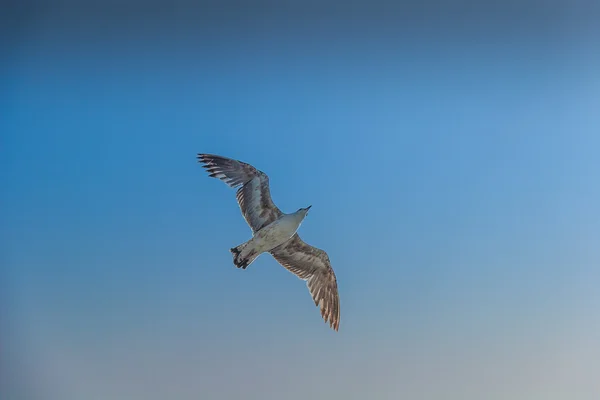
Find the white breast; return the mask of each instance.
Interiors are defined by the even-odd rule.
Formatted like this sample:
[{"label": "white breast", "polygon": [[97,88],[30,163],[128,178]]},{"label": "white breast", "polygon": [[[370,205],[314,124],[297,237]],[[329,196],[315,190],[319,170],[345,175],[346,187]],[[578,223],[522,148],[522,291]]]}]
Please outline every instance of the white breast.
[{"label": "white breast", "polygon": [[265,249],[262,251],[268,251],[290,239],[294,234],[296,232],[302,221],[297,218],[294,214],[285,214],[275,221],[265,227],[255,234],[254,240],[260,244],[261,249]]}]

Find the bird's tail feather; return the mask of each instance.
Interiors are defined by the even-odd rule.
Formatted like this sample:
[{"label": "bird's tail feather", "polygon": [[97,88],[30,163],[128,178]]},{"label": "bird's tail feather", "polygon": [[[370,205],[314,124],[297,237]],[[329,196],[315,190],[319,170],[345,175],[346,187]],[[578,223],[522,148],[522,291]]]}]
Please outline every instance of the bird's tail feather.
[{"label": "bird's tail feather", "polygon": [[233,261],[236,267],[239,268],[246,269],[260,254],[256,250],[251,244],[252,239],[246,242],[235,247],[230,249],[230,251],[233,255]]}]

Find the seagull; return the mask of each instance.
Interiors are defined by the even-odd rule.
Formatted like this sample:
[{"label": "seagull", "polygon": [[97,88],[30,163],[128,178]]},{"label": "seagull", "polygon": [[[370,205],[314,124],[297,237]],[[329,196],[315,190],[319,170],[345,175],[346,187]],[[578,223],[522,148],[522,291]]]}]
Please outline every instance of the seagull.
[{"label": "seagull", "polygon": [[246,269],[259,255],[268,252],[285,268],[306,282],[309,291],[315,305],[319,307],[322,318],[333,330],[338,331],[340,316],[339,298],[336,277],[331,265],[328,255],[325,251],[305,243],[296,232],[312,206],[301,208],[291,214],[284,213],[272,202],[269,186],[269,179],[267,175],[248,163],[216,155],[199,153],[197,157],[210,176],[224,181],[229,187],[238,188],[236,197],[242,214],[252,231],[253,237],[249,240],[229,250],[233,256],[233,263],[238,268]]}]

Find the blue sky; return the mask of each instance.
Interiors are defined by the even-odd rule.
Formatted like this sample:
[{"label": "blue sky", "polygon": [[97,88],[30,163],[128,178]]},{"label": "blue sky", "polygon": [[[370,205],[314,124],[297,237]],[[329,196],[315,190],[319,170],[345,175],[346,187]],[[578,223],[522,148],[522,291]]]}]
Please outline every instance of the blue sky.
[{"label": "blue sky", "polygon": [[[11,47],[3,75],[1,256],[3,361],[10,369],[3,386],[11,399],[131,399],[197,398],[210,399],[400,398],[421,399],[593,399],[600,393],[593,371],[598,369],[600,230],[600,113],[600,62],[590,32],[573,29],[547,35],[432,36],[392,37],[376,32],[361,38],[345,31],[322,38],[289,30],[280,35],[227,33],[213,39],[175,31],[165,37],[158,29],[149,35],[132,30],[123,41],[105,37],[91,28],[77,37],[51,15],[36,21]],[[233,189],[207,176],[194,157],[201,151],[246,160],[270,175],[273,200],[287,213],[310,204],[314,207],[299,231],[306,242],[327,250],[337,275],[341,301],[341,331],[333,332],[322,322],[304,284],[264,254],[245,272],[234,267],[228,249],[251,237],[237,206]]]}]

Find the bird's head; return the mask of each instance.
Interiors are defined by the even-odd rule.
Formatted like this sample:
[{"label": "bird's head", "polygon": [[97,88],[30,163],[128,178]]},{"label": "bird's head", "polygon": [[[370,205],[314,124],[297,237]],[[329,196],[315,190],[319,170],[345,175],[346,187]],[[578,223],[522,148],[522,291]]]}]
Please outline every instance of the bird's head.
[{"label": "bird's head", "polygon": [[307,215],[309,210],[312,206],[312,205],[307,206],[309,207],[303,208],[298,209],[296,213],[297,213],[303,216],[304,218]]}]

